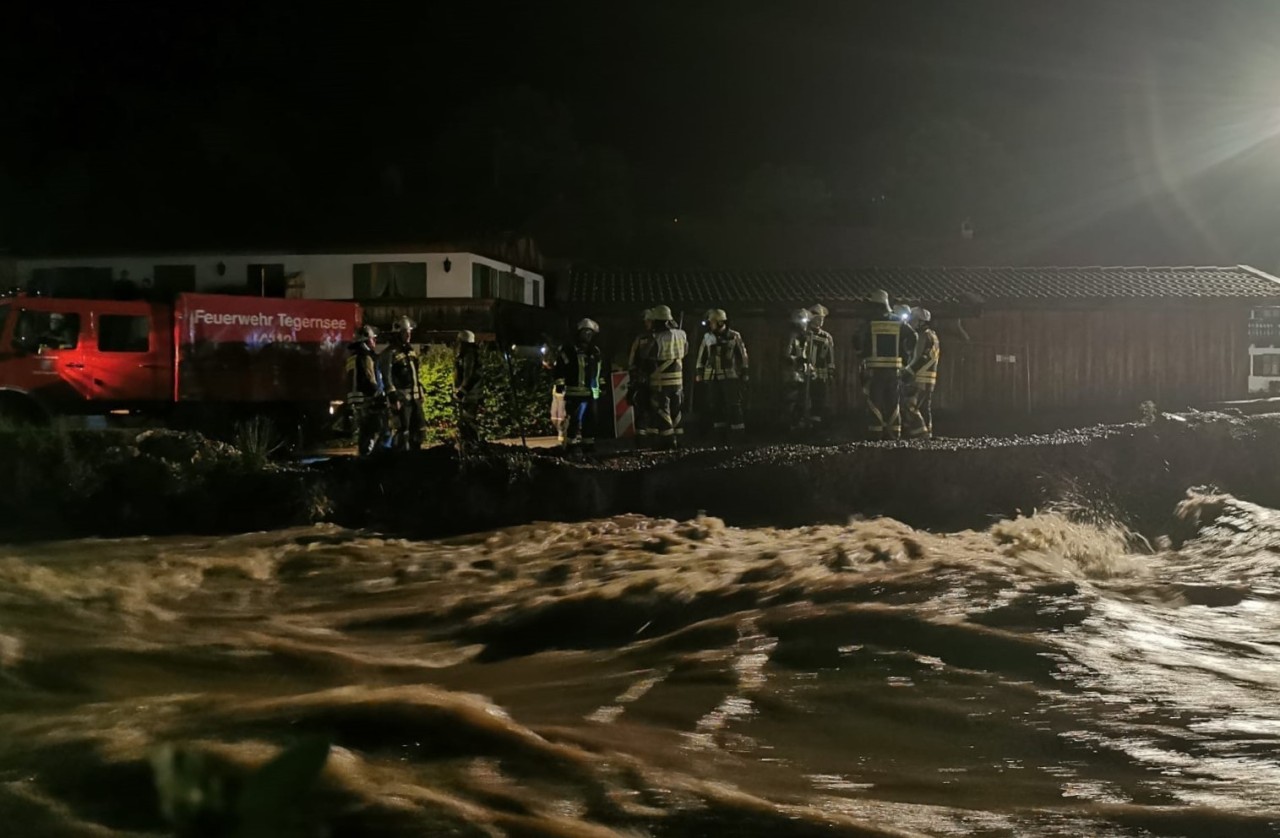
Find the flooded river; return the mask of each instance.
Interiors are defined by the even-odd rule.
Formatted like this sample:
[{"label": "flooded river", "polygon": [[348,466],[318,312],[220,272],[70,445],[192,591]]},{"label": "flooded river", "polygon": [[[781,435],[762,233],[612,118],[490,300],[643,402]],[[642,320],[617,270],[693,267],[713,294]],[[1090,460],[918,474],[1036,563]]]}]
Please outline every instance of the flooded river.
[{"label": "flooded river", "polygon": [[283,746],[318,734],[333,743],[317,807],[329,835],[624,836],[1280,836],[1280,513],[1221,498],[1222,517],[1177,551],[1112,528],[1079,524],[1053,513],[999,523],[987,530],[932,535],[886,519],[793,530],[733,529],[711,518],[684,523],[639,517],[525,526],[441,542],[391,540],[329,527],[220,538],[130,539],[0,547],[0,823],[15,837],[165,835],[150,768],[158,747],[170,742],[233,769],[259,763]]}]

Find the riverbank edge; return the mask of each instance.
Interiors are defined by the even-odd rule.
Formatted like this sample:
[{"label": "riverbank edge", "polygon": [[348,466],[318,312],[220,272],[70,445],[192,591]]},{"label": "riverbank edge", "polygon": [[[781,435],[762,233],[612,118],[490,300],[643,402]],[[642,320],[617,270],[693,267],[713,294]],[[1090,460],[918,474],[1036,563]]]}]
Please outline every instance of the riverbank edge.
[{"label": "riverbank edge", "polygon": [[135,435],[80,432],[0,434],[0,462],[7,463],[10,485],[0,497],[0,540],[10,542],[92,537],[233,534],[324,522],[411,538],[451,537],[540,520],[573,521],[630,513],[681,519],[710,514],[735,525],[792,527],[883,515],[935,532],[988,526],[993,521],[1055,506],[1085,519],[1117,521],[1151,536],[1177,532],[1173,511],[1190,487],[1208,487],[1265,505],[1280,507],[1280,415],[1192,414],[1158,416],[1148,424],[1105,425],[1044,435],[940,440],[924,443],[857,443],[828,447],[789,445],[625,455],[594,463],[569,463],[549,452],[494,447],[461,461],[449,447],[364,459],[338,458],[311,464],[277,463],[192,434],[163,431]]}]

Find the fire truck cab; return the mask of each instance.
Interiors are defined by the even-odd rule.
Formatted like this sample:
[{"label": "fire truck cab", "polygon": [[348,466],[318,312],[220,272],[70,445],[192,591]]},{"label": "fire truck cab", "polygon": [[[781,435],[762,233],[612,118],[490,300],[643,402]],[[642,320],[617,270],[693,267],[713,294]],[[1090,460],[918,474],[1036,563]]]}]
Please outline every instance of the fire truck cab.
[{"label": "fire truck cab", "polygon": [[140,300],[62,299],[19,295],[0,298],[0,414],[25,419],[40,419],[56,414],[99,413],[173,401],[173,330],[168,306]]}]

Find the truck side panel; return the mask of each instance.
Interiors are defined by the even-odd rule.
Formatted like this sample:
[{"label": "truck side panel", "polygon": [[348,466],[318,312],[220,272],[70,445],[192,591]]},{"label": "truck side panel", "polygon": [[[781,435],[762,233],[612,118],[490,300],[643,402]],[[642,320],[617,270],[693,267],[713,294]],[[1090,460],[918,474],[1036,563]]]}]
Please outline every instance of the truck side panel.
[{"label": "truck side panel", "polygon": [[315,300],[183,294],[176,300],[174,328],[178,370],[176,396],[180,402],[327,402],[342,399],[346,392],[345,367],[346,345],[352,340],[361,318],[357,304]]}]

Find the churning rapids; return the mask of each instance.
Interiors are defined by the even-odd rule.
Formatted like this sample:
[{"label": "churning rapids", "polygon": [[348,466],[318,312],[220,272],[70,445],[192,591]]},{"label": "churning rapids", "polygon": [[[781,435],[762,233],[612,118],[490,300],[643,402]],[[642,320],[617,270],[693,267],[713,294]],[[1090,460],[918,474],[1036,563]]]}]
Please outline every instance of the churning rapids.
[{"label": "churning rapids", "polygon": [[534,524],[441,542],[390,540],[328,526],[234,537],[94,540],[0,548],[0,833],[23,837],[164,835],[149,760],[162,743],[181,743],[231,767],[256,765],[289,743],[316,734],[334,743],[317,798],[330,835],[603,836],[1270,836],[1280,832],[1280,547],[1280,513],[1226,497],[1194,497],[1183,512],[1201,516],[1199,534],[1176,549],[1051,513],[1002,522],[985,531],[930,534],[887,519],[787,530],[729,528],[713,518],[682,522],[628,516],[577,524]]}]

